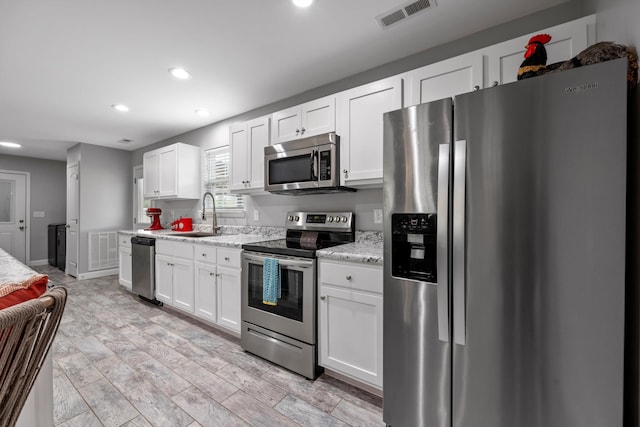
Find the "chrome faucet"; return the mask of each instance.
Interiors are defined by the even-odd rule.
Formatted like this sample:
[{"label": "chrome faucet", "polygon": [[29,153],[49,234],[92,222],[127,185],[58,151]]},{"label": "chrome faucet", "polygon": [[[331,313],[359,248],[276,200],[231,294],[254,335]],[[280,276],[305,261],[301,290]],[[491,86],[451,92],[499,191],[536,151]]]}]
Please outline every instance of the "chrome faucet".
[{"label": "chrome faucet", "polygon": [[204,193],[202,201],[202,220],[206,220],[205,207],[205,200],[208,194],[212,199],[213,209],[212,233],[212,234],[216,235],[219,230],[221,228],[217,226],[217,218],[214,195],[210,192],[209,193],[208,191]]}]

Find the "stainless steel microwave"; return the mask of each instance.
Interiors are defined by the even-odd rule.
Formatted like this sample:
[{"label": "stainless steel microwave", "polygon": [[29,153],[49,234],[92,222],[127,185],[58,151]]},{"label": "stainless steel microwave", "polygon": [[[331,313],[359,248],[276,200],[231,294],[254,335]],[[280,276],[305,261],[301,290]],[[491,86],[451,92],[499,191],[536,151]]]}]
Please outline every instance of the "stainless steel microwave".
[{"label": "stainless steel microwave", "polygon": [[333,132],[332,132],[264,147],[265,159],[265,165],[264,169],[265,177],[265,190],[276,194],[295,194],[328,193],[356,190],[340,186],[340,152],[339,137]]}]

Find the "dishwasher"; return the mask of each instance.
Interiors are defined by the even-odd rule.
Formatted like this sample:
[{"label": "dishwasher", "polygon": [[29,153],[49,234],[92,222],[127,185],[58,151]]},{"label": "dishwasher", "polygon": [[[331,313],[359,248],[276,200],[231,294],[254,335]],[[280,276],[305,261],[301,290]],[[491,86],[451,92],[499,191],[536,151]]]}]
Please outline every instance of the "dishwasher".
[{"label": "dishwasher", "polygon": [[157,305],[163,305],[163,303],[155,298],[155,239],[153,238],[138,236],[131,237],[132,255],[132,291],[142,299]]}]

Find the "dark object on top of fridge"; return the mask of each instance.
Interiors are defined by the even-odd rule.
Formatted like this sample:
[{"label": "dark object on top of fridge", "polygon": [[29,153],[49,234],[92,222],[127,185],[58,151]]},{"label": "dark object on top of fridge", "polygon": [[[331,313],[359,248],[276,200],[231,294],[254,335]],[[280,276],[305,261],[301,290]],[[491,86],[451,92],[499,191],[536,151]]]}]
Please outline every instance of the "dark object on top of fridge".
[{"label": "dark object on top of fridge", "polygon": [[[627,60],[621,59],[542,76],[384,114],[384,179],[383,198],[384,232],[383,419],[392,427],[512,427],[621,426],[634,407],[625,403],[625,381],[634,381],[638,361],[625,351],[625,318],[632,304],[625,305],[627,225]],[[415,262],[433,258],[426,245],[434,235],[432,230],[413,228],[429,213],[435,213],[435,262]],[[434,279],[420,277],[411,270],[426,273],[431,269]]]}]

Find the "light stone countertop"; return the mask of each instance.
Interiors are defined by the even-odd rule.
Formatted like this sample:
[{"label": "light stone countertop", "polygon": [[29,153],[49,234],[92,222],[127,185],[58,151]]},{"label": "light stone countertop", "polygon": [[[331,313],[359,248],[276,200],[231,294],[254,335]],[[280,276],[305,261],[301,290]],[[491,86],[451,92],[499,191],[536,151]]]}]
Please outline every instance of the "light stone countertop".
[{"label": "light stone countertop", "polygon": [[[206,237],[187,237],[178,235],[170,230],[149,231],[145,230],[120,230],[119,234],[134,236],[134,235],[145,236],[174,241],[232,248],[240,248],[244,244],[285,238],[284,228],[272,227],[237,227],[223,226],[221,235]],[[383,265],[383,240],[381,232],[363,231],[356,231],[356,242],[341,245],[317,251],[317,258],[377,265]]]},{"label": "light stone countertop", "polygon": [[[135,235],[167,240],[189,243],[234,248],[240,249],[243,244],[272,240],[281,239],[285,237],[284,228],[272,227],[244,227],[222,226],[221,231],[223,233],[215,236],[199,237],[189,237],[181,236],[179,232],[168,230],[123,230],[119,231],[120,234],[133,236]],[[211,231],[210,226],[209,229],[192,230],[195,231]]]},{"label": "light stone countertop", "polygon": [[10,255],[4,250],[0,249],[0,284],[7,283],[20,282],[29,278],[39,273],[31,269]]},{"label": "light stone countertop", "polygon": [[378,232],[356,232],[356,242],[337,246],[317,251],[317,258],[322,259],[361,263],[375,265],[383,265],[383,242],[382,233]]}]

